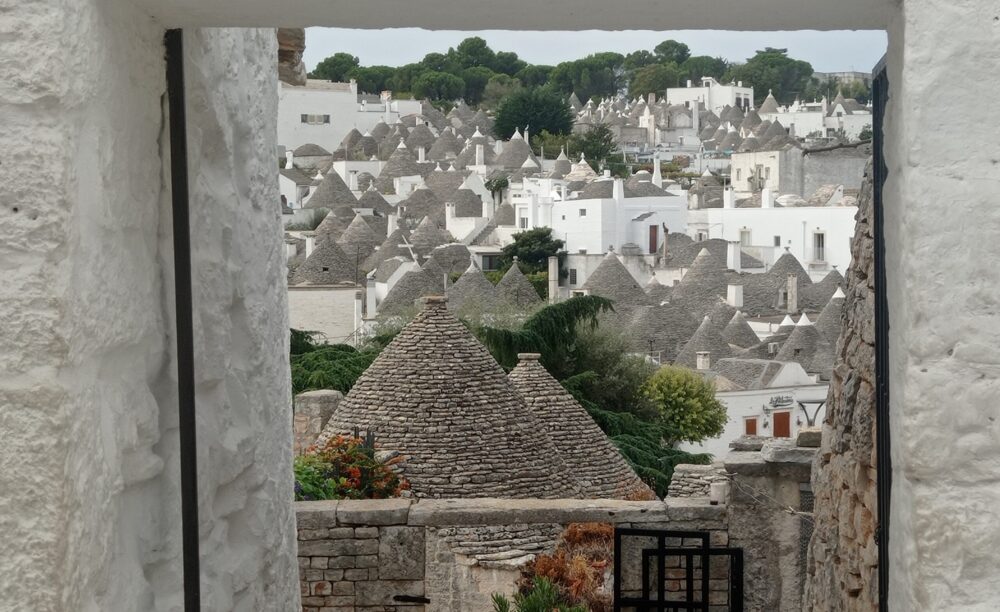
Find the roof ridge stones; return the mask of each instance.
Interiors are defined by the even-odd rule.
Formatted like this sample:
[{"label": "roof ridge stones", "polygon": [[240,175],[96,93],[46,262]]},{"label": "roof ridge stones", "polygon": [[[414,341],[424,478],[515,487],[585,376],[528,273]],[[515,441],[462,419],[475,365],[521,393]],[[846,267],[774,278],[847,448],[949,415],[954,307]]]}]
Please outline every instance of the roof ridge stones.
[{"label": "roof ridge stones", "polygon": [[710,362],[732,356],[732,349],[723,337],[721,332],[707,314],[695,333],[688,341],[678,355],[675,364],[685,366],[693,369],[697,367],[697,353],[702,352],[709,352]]},{"label": "roof ridge stones", "polygon": [[738,310],[724,328],[722,334],[723,339],[728,343],[743,348],[749,348],[760,343],[760,339],[747,322],[742,312]]},{"label": "roof ridge stones", "polygon": [[446,291],[449,309],[462,314],[473,315],[487,313],[495,308],[499,299],[496,288],[486,277],[473,261],[456,282],[449,286]]},{"label": "roof ridge stones", "polygon": [[349,259],[354,258],[361,262],[365,260],[374,253],[380,241],[377,235],[362,215],[358,214],[336,241]]},{"label": "roof ridge stones", "polygon": [[537,291],[520,270],[516,256],[511,266],[497,284],[496,289],[498,299],[510,306],[520,309],[529,308],[538,304],[542,301]]},{"label": "roof ridge stones", "polygon": [[427,270],[421,268],[410,270],[401,276],[391,288],[384,299],[377,305],[377,315],[382,316],[404,316],[411,313],[416,307],[416,301],[423,297],[440,294],[443,289],[443,281]]},{"label": "roof ridge stones", "polygon": [[335,170],[330,169],[325,175],[314,193],[306,202],[304,207],[311,209],[325,208],[331,210],[344,206],[352,208],[357,205],[357,199],[340,176]]},{"label": "roof ridge stones", "polygon": [[412,260],[409,248],[400,245],[407,244],[407,240],[409,233],[405,228],[398,228],[391,233],[386,238],[380,245],[378,249],[367,258],[363,264],[363,269],[371,271],[378,268],[381,263],[393,257],[402,256],[408,259]]},{"label": "roof ridge stones", "polygon": [[457,242],[453,236],[445,229],[442,228],[430,217],[425,216],[422,220],[410,235],[409,240],[413,247],[420,257],[428,257],[434,248],[448,243]]},{"label": "roof ridge stones", "polygon": [[340,246],[333,240],[325,240],[314,248],[311,254],[296,268],[291,280],[292,285],[308,284],[313,285],[335,285],[347,283],[357,284],[361,273],[354,259],[347,256]]},{"label": "roof ridge stones", "polygon": [[492,356],[447,309],[445,297],[425,298],[425,307],[380,354],[337,407],[320,438],[320,443],[336,435],[350,432],[355,428],[374,433],[380,448],[397,451],[407,458],[403,473],[417,497],[463,498],[478,497],[519,498],[580,498],[581,490],[552,440],[546,436],[537,419]]},{"label": "roof ridge stones", "polygon": [[643,289],[613,251],[609,251],[587,279],[582,288],[593,294],[613,300],[617,309],[649,304],[648,296]]},{"label": "roof ridge stones", "polygon": [[551,438],[564,461],[581,487],[584,497],[599,499],[634,499],[639,496],[649,499],[655,496],[646,484],[642,481],[617,449],[582,406],[555,380],[541,364],[537,353],[523,353],[518,355],[519,363],[507,376],[530,410],[534,413],[545,434]]}]

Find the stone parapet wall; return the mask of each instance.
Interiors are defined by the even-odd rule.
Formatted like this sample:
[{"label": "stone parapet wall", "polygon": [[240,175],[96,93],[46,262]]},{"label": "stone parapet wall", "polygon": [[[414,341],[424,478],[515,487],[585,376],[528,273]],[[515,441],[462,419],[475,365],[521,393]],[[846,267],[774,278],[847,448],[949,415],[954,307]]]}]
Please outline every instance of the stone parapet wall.
[{"label": "stone parapet wall", "polygon": [[874,309],[875,305],[872,179],[869,164],[860,196],[855,235],[852,245],[853,261],[846,275],[847,287],[844,309],[844,325],[837,347],[837,356],[829,391],[821,452],[817,456],[812,475],[816,511],[814,532],[808,551],[808,575],[804,610],[874,610],[878,608],[876,521],[877,517],[875,439]]},{"label": "stone parapet wall", "polygon": [[339,391],[331,390],[318,390],[301,393],[295,396],[294,400],[293,433],[293,450],[296,455],[303,454],[306,448],[315,443],[336,407],[344,397]]},{"label": "stone parapet wall", "polygon": [[[711,506],[707,500],[627,501],[610,500],[474,499],[433,500],[395,499],[306,502],[296,502],[299,544],[300,587],[304,612],[377,611],[475,611],[492,609],[490,598],[493,593],[512,593],[523,565],[540,553],[551,552],[567,524],[598,521],[628,527],[707,531],[714,546],[725,546],[728,542],[726,506]],[[727,570],[712,568],[710,592],[713,604],[724,605],[728,600]],[[668,589],[681,589],[684,568],[667,567]],[[639,577],[637,554],[624,556],[625,567],[637,566],[626,578],[635,582]]]},{"label": "stone parapet wall", "polygon": [[667,493],[667,497],[709,497],[711,483],[729,481],[722,464],[717,463],[709,465],[682,464],[675,467]]}]

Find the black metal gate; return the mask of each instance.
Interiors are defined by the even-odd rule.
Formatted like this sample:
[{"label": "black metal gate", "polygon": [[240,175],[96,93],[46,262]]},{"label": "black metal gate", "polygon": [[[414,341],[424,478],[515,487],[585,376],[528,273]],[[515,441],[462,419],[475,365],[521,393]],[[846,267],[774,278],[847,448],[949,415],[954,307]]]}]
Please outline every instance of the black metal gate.
[{"label": "black metal gate", "polygon": [[626,528],[616,528],[614,538],[614,612],[632,611],[676,612],[686,610],[743,612],[743,549],[712,546],[709,532]]}]

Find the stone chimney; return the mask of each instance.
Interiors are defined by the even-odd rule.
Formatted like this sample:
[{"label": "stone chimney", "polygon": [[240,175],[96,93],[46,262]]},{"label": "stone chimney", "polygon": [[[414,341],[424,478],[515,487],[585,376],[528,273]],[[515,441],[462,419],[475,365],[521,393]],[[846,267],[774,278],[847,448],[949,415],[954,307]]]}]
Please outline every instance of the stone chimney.
[{"label": "stone chimney", "polygon": [[294,166],[294,155],[293,151],[288,149],[285,154],[286,160],[285,169],[292,169]]},{"label": "stone chimney", "polygon": [[559,260],[558,256],[548,256],[548,302],[553,305],[557,300],[559,277]]},{"label": "stone chimney", "polygon": [[476,166],[484,166],[484,145],[480,144],[476,144],[476,149],[475,162]]},{"label": "stone chimney", "polygon": [[615,201],[620,204],[624,198],[624,186],[623,179],[617,178],[613,178],[613,191],[612,196]]},{"label": "stone chimney", "polygon": [[651,181],[653,185],[662,188],[663,181],[659,153],[655,153],[653,160],[653,172]]},{"label": "stone chimney", "polygon": [[734,208],[734,195],[732,189],[728,187],[725,187],[723,195],[723,208],[728,209]]},{"label": "stone chimney", "polygon": [[773,208],[774,201],[773,200],[773,195],[769,187],[763,187],[761,194],[761,208],[765,208],[768,209]]},{"label": "stone chimney", "polygon": [[731,269],[738,273],[741,272],[741,260],[742,256],[741,245],[740,241],[729,241],[727,244],[727,268]]},{"label": "stone chimney", "polygon": [[700,351],[696,353],[696,369],[700,371],[709,370],[711,366],[710,352],[706,351]]},{"label": "stone chimney", "polygon": [[359,346],[361,333],[360,333],[363,323],[364,307],[363,292],[359,290],[355,292],[354,309],[354,338],[353,343],[355,346]]},{"label": "stone chimney", "polygon": [[418,146],[417,149],[417,159],[418,163],[426,163],[426,148],[423,146]]},{"label": "stone chimney", "polygon": [[797,277],[793,274],[788,274],[787,279],[787,287],[786,291],[787,295],[786,304],[786,312],[791,314],[798,312],[797,295]]},{"label": "stone chimney", "polygon": [[733,308],[740,309],[743,307],[743,284],[727,284],[727,304]]},{"label": "stone chimney", "polygon": [[353,191],[358,191],[358,170],[353,170],[349,172],[349,188]]}]

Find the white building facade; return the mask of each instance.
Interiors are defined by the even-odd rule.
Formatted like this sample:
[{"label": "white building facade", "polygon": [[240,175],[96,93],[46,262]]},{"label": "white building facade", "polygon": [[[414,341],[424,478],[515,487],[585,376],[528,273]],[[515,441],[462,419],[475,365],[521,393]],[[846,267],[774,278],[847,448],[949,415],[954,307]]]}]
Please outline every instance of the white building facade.
[{"label": "white building facade", "polygon": [[668,88],[666,92],[666,98],[669,104],[690,106],[698,102],[702,103],[706,109],[719,114],[727,106],[737,106],[744,109],[751,107],[754,101],[754,87],[744,87],[742,81],[725,85],[720,84],[714,77],[703,77],[700,86],[696,86],[693,82],[689,80],[686,87]]}]

